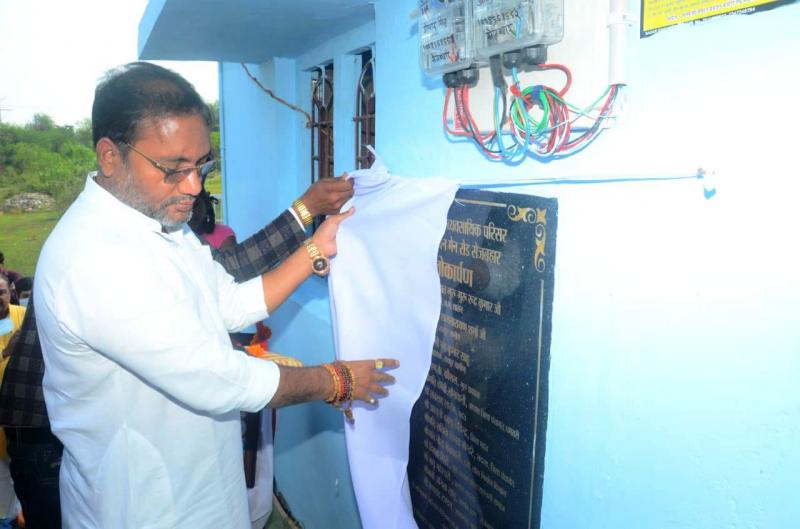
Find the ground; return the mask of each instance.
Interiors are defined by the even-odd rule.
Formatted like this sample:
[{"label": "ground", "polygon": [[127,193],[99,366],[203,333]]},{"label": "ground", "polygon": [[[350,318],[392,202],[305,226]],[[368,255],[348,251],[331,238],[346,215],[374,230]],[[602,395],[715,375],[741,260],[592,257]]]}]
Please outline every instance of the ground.
[{"label": "ground", "polygon": [[24,276],[32,276],[34,272],[39,253],[44,242],[63,212],[59,211],[42,211],[31,213],[14,213],[0,214],[0,250],[5,254],[5,264],[7,268],[19,272]]}]

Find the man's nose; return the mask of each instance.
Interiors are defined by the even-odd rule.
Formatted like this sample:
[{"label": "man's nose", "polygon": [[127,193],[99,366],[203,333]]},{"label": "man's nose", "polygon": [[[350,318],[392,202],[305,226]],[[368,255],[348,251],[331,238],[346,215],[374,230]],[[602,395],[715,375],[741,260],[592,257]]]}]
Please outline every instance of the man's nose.
[{"label": "man's nose", "polygon": [[195,168],[190,174],[189,176],[179,183],[178,189],[180,193],[195,196],[199,195],[203,187],[203,177],[201,177],[199,168]]}]

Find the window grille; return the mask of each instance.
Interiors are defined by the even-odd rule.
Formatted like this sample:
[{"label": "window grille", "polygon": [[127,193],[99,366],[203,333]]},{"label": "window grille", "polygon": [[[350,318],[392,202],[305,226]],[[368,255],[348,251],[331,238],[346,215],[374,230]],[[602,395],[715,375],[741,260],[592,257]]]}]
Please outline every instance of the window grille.
[{"label": "window grille", "polygon": [[332,177],[334,168],[334,132],[333,125],[334,113],[333,64],[329,64],[318,69],[312,78],[311,95],[312,120],[311,127],[311,182],[315,182],[321,178]]},{"label": "window grille", "polygon": [[375,94],[373,73],[374,69],[374,58],[370,49],[360,54],[361,58],[362,68],[357,80],[356,93],[356,114],[354,118],[355,126],[355,164],[357,169],[369,168],[374,160],[374,155],[367,149],[368,145],[375,146]]}]

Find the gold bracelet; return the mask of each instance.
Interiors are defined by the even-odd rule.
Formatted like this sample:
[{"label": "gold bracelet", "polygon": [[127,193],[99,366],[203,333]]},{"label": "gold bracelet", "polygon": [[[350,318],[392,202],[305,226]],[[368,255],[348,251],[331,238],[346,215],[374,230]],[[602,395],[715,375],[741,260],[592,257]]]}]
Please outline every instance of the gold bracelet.
[{"label": "gold bracelet", "polygon": [[350,424],[354,424],[354,418],[352,410],[353,397],[355,393],[355,386],[356,382],[354,373],[348,364],[344,362],[337,362],[343,369],[345,374],[345,378],[349,380],[349,390],[345,396],[348,402],[346,408],[341,407],[341,405],[337,406],[344,414],[347,422]]},{"label": "gold bracelet", "polygon": [[323,364],[322,367],[326,369],[331,376],[334,388],[332,394],[329,398],[324,399],[324,402],[333,405],[339,401],[341,397],[340,392],[341,394],[340,388],[341,384],[338,372],[331,364]]},{"label": "gold bracelet", "polygon": [[292,203],[292,207],[299,217],[304,226],[310,225],[313,221],[313,217],[305,204],[302,200],[298,198]]},{"label": "gold bracelet", "polygon": [[324,401],[343,413],[348,423],[354,424],[354,419],[352,409],[353,396],[355,391],[355,377],[350,367],[345,362],[336,361],[331,364],[323,364],[322,366],[328,371],[332,378],[334,389],[332,396],[324,400]]}]

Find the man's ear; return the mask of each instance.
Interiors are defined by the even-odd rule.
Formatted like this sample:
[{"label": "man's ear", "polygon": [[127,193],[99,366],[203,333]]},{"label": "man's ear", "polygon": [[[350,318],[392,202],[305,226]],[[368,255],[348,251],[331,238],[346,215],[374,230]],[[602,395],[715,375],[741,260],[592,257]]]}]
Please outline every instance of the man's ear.
[{"label": "man's ear", "polygon": [[121,164],[120,153],[117,146],[108,137],[103,137],[96,143],[96,158],[101,175],[107,177],[113,177]]}]

